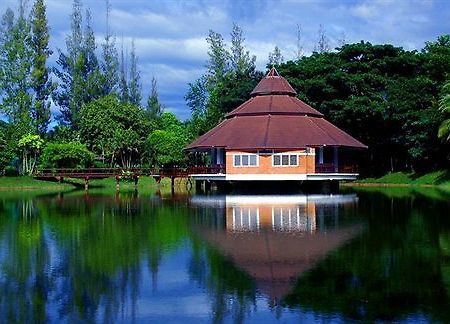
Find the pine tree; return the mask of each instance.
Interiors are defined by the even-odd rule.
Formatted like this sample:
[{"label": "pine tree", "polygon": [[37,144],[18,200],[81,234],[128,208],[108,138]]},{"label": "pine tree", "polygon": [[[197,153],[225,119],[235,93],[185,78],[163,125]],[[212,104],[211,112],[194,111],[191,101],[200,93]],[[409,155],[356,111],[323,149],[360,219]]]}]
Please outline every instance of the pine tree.
[{"label": "pine tree", "polygon": [[101,64],[103,76],[103,82],[102,95],[104,96],[108,95],[112,93],[116,93],[119,89],[119,66],[118,53],[116,48],[115,39],[112,35],[110,30],[109,21],[110,11],[111,9],[109,0],[106,0],[106,33],[104,42],[102,46],[102,57],[103,59]]},{"label": "pine tree", "polygon": [[147,102],[147,108],[148,114],[150,119],[154,120],[159,118],[161,115],[164,109],[163,105],[160,103],[158,94],[157,85],[157,81],[155,77],[152,77],[151,85],[151,89]]},{"label": "pine tree", "polygon": [[52,53],[48,46],[49,44],[49,32],[46,15],[46,8],[43,0],[36,0],[31,13],[31,27],[32,31],[31,44],[33,51],[32,85],[35,95],[32,111],[32,114],[37,131],[42,134],[46,132],[50,119],[50,104],[49,97],[54,89],[54,85],[49,77],[49,70],[46,64],[48,58]]},{"label": "pine tree", "polygon": [[30,25],[24,15],[24,4],[20,1],[19,14],[16,20],[11,9],[8,8],[2,19],[2,31],[0,41],[0,111],[4,113],[10,122],[21,125],[20,129],[26,129],[31,127],[31,121],[30,108],[32,104],[31,87],[31,79],[32,61],[33,53],[31,47],[31,34]]},{"label": "pine tree", "polygon": [[232,42],[231,51],[231,66],[233,71],[238,75],[243,75],[255,70],[255,66],[256,56],[250,57],[249,51],[245,51],[244,44],[245,38],[244,38],[242,29],[236,24],[233,24],[233,28],[231,34],[231,44]]},{"label": "pine tree", "polygon": [[82,23],[82,5],[81,0],[74,0],[71,18],[71,33],[66,39],[66,46],[67,54],[60,51],[58,61],[59,69],[55,69],[55,73],[59,80],[59,91],[55,93],[55,100],[60,107],[61,111],[60,121],[64,124],[75,126],[76,115],[81,107],[82,103],[83,86],[83,71],[84,59],[82,53],[83,40]]},{"label": "pine tree", "polygon": [[126,70],[127,72],[126,65],[127,61],[125,57],[123,44],[123,40],[122,39],[121,56],[120,68],[119,89],[119,96],[122,103],[126,103],[129,102],[129,93]]},{"label": "pine tree", "polygon": [[322,24],[319,26],[318,35],[318,40],[314,50],[315,51],[319,53],[329,52],[331,48],[330,47],[329,40],[327,36],[326,35],[326,31],[323,25]]},{"label": "pine tree", "polygon": [[269,54],[269,61],[268,63],[270,66],[279,65],[282,63],[283,63],[284,59],[278,46],[275,46],[274,51],[270,53]]},{"label": "pine tree", "polygon": [[86,12],[86,22],[83,39],[83,56],[85,61],[84,66],[83,77],[85,85],[84,89],[85,93],[83,97],[83,104],[88,103],[102,96],[102,76],[100,68],[98,59],[96,55],[96,47],[95,36],[92,27],[91,22],[92,18],[89,8]]},{"label": "pine tree", "polygon": [[302,36],[303,34],[302,28],[300,24],[297,24],[296,43],[296,48],[295,57],[297,60],[301,59],[304,55]]},{"label": "pine tree", "polygon": [[137,106],[141,105],[142,96],[141,91],[142,87],[140,77],[140,72],[138,69],[138,58],[136,54],[135,45],[133,40],[131,44],[130,63],[129,88],[129,102]]},{"label": "pine tree", "polygon": [[91,15],[89,10],[86,11],[86,23],[83,31],[83,26],[82,5],[81,0],[74,0],[73,7],[73,11],[71,15],[71,34],[66,40],[67,54],[61,53],[58,62],[60,69],[56,70],[56,74],[60,80],[60,89],[56,94],[55,98],[61,109],[62,116],[61,120],[63,124],[68,124],[76,129],[78,122],[78,113],[83,105],[102,96],[102,82],[103,78],[96,53],[96,46],[94,33],[91,24]]},{"label": "pine tree", "polygon": [[230,55],[226,48],[226,46],[222,35],[211,30],[210,30],[208,35],[206,39],[210,49],[209,49],[208,53],[209,58],[206,65],[207,69],[206,77],[208,82],[208,87],[214,87],[218,83],[222,81],[225,75],[229,68],[229,61]]}]

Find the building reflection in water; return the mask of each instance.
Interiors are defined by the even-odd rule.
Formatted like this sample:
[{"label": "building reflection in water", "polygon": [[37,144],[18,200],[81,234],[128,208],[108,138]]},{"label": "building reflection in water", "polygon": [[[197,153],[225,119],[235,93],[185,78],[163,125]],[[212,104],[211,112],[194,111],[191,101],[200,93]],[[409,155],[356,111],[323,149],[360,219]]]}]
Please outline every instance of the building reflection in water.
[{"label": "building reflection in water", "polygon": [[357,195],[331,195],[259,196],[228,196],[192,197],[191,204],[200,209],[210,210],[211,204],[221,211],[212,227],[210,220],[207,225],[201,222],[195,230],[200,236],[232,261],[234,265],[249,274],[255,281],[261,292],[274,300],[279,300],[290,292],[299,276],[311,269],[328,254],[356,236],[361,232],[362,225],[352,221],[356,212]]}]

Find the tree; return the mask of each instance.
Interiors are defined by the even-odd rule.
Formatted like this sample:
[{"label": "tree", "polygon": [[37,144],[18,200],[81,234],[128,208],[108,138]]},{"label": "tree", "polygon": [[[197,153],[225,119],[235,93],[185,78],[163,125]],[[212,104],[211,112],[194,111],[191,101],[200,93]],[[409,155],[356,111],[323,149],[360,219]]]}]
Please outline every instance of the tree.
[{"label": "tree", "polygon": [[49,99],[54,89],[54,85],[49,77],[49,69],[46,64],[47,60],[52,53],[52,52],[49,48],[49,33],[46,15],[46,8],[43,0],[36,0],[31,13],[31,29],[32,33],[31,38],[31,47],[33,51],[33,63],[31,75],[32,79],[32,85],[35,95],[32,111],[33,119],[38,133],[44,134],[50,121],[50,103]]},{"label": "tree", "polygon": [[[440,112],[446,116],[450,115],[450,81],[448,81],[443,88],[443,94],[440,99],[439,104],[439,108]],[[444,120],[441,124],[439,128],[438,134],[439,138],[440,138],[448,142],[450,142],[450,118]]]},{"label": "tree", "polygon": [[81,0],[74,0],[73,7],[73,11],[71,15],[71,35],[66,38],[67,54],[61,52],[58,61],[59,69],[54,71],[60,80],[60,88],[54,97],[61,108],[61,122],[76,128],[78,127],[78,115],[80,110],[83,105],[102,96],[102,77],[96,53],[96,46],[94,33],[91,24],[91,15],[89,10],[86,11],[86,21],[84,31],[83,26],[82,7]]},{"label": "tree", "polygon": [[11,159],[11,155],[8,147],[7,136],[7,129],[8,125],[4,122],[0,120],[0,175],[2,175],[5,168],[10,163]]},{"label": "tree", "polygon": [[321,111],[329,120],[369,146],[367,160],[361,164],[363,172],[378,174],[393,170],[423,170],[443,165],[442,156],[439,152],[442,145],[437,141],[436,133],[442,118],[435,104],[440,87],[438,81],[444,72],[437,73],[436,64],[445,66],[444,59],[447,52],[441,45],[432,51],[441,53],[436,60],[430,61],[430,53],[418,53],[390,45],[375,45],[365,42],[353,44],[346,44],[335,52],[315,53],[298,61],[283,63],[279,69],[280,73],[287,78],[297,91],[301,99]]},{"label": "tree", "polygon": [[42,153],[42,166],[50,168],[84,168],[89,166],[93,164],[94,158],[94,154],[87,149],[86,145],[79,142],[68,142],[64,143],[50,143],[45,146]]},{"label": "tree", "polygon": [[129,91],[126,71],[127,71],[126,63],[127,61],[124,55],[123,41],[122,40],[121,55],[120,69],[119,86],[119,94],[120,100],[124,103],[129,102]]},{"label": "tree", "polygon": [[274,51],[270,53],[269,54],[269,58],[268,65],[271,66],[278,65],[282,63],[283,63],[284,59],[278,46],[275,46]]},{"label": "tree", "polygon": [[109,23],[110,11],[111,9],[109,0],[106,0],[106,32],[104,42],[102,45],[102,59],[101,67],[103,75],[103,84],[102,95],[105,96],[110,94],[115,93],[119,90],[119,65],[118,54],[115,43],[116,38],[112,36]]},{"label": "tree", "polygon": [[208,55],[208,60],[206,64],[207,71],[206,76],[208,87],[214,87],[218,83],[222,81],[225,74],[228,70],[229,62],[230,55],[226,48],[226,46],[222,35],[209,29],[209,33],[206,40],[209,46]]},{"label": "tree", "polygon": [[37,163],[38,155],[44,143],[43,139],[39,135],[27,134],[20,139],[18,143],[18,147],[22,152],[22,164],[21,173],[25,175],[31,175],[34,171]]},{"label": "tree", "polygon": [[317,44],[315,47],[314,51],[318,52],[319,53],[329,52],[331,48],[330,47],[329,40],[327,36],[326,35],[326,31],[323,25],[321,24],[320,24],[318,32],[318,37]]},{"label": "tree", "polygon": [[60,51],[58,61],[59,69],[55,69],[55,75],[60,79],[59,87],[59,91],[55,93],[55,100],[60,107],[61,111],[61,116],[60,121],[65,124],[75,127],[76,121],[76,116],[83,103],[82,94],[84,90],[83,77],[83,73],[84,59],[82,51],[83,42],[82,21],[82,5],[81,0],[74,0],[71,18],[71,34],[66,37],[66,54]]},{"label": "tree", "polygon": [[138,69],[138,58],[136,54],[134,39],[131,44],[130,63],[129,86],[129,102],[137,106],[141,105],[142,96],[141,92],[142,90],[142,86],[140,78],[140,72]]},{"label": "tree", "polygon": [[108,162],[113,166],[118,164],[125,168],[129,168],[139,164],[141,156],[143,143],[146,137],[152,131],[152,125],[146,117],[146,112],[139,107],[128,103],[123,103],[114,95],[110,95],[105,97],[95,100],[88,104],[84,105],[80,112],[80,135],[82,140],[92,152],[96,153],[105,163]]},{"label": "tree", "polygon": [[297,60],[301,59],[304,55],[303,42],[302,37],[303,39],[303,35],[302,29],[300,24],[297,24],[296,35],[296,49],[295,56],[296,60]]},{"label": "tree", "polygon": [[188,128],[196,134],[201,135],[216,125],[223,119],[224,115],[241,104],[249,98],[251,90],[254,88],[261,77],[261,73],[256,71],[255,60],[255,56],[250,56],[249,52],[245,49],[243,31],[238,25],[234,24],[231,36],[231,54],[227,49],[222,35],[210,30],[206,40],[209,45],[207,67],[206,73],[194,83],[189,84],[189,90],[185,97],[188,105],[193,113],[193,117]]},{"label": "tree", "polygon": [[88,103],[105,95],[102,90],[103,78],[99,62],[96,53],[97,47],[94,32],[92,28],[92,18],[89,8],[86,12],[86,21],[83,39],[82,59],[84,59],[83,78],[83,82],[85,85],[82,104]]},{"label": "tree", "polygon": [[8,8],[2,19],[1,27],[0,46],[0,112],[4,113],[12,124],[21,124],[25,127],[31,127],[31,118],[30,109],[32,105],[31,84],[32,84],[31,77],[33,52],[30,45],[30,25],[24,15],[23,3],[21,3],[19,10],[20,13],[16,20],[11,9]]},{"label": "tree", "polygon": [[151,88],[149,96],[147,102],[147,110],[149,117],[151,120],[155,120],[159,118],[163,112],[164,108],[162,104],[159,101],[159,99],[157,87],[157,81],[155,77],[152,77]]},{"label": "tree", "polygon": [[249,51],[246,51],[244,45],[245,38],[244,37],[242,28],[237,25],[238,24],[233,24],[231,35],[231,68],[235,73],[239,75],[244,75],[256,69],[255,68],[256,55],[251,57]]},{"label": "tree", "polygon": [[184,127],[172,113],[166,112],[162,114],[160,122],[160,127],[152,132],[148,137],[146,141],[146,149],[148,153],[150,164],[154,165],[155,164],[159,166],[171,166],[183,164],[186,160],[186,155],[183,148],[188,144],[188,138]]}]

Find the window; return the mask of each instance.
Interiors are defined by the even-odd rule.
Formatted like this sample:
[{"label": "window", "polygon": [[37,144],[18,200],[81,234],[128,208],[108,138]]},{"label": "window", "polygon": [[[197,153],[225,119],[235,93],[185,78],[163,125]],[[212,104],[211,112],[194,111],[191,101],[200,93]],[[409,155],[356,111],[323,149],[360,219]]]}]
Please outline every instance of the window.
[{"label": "window", "polygon": [[273,166],[298,166],[299,164],[299,159],[298,154],[275,154],[271,157],[273,157]]},{"label": "window", "polygon": [[280,166],[281,164],[281,156],[279,155],[273,155],[273,165],[276,166]]},{"label": "window", "polygon": [[258,166],[258,155],[254,154],[238,154],[234,155],[234,166],[237,167],[253,167]]},{"label": "window", "polygon": [[272,208],[272,226],[273,230],[278,231],[303,231],[312,232],[315,228],[315,218],[308,215],[306,208],[299,207],[288,208],[290,207],[276,207]]},{"label": "window", "polygon": [[233,217],[233,231],[251,231],[258,230],[260,225],[259,222],[259,208],[250,208],[232,207]]}]

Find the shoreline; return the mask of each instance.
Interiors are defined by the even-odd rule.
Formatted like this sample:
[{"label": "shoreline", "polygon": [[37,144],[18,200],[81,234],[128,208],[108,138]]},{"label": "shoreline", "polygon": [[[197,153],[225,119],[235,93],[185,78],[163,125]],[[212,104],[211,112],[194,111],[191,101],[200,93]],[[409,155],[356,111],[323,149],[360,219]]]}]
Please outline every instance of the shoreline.
[{"label": "shoreline", "polygon": [[340,186],[351,187],[428,187],[430,188],[449,187],[448,185],[432,184],[416,184],[412,183],[408,184],[409,183],[351,183],[347,182],[345,183],[341,183]]}]

